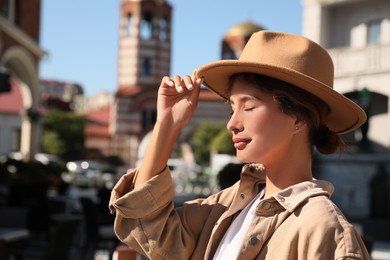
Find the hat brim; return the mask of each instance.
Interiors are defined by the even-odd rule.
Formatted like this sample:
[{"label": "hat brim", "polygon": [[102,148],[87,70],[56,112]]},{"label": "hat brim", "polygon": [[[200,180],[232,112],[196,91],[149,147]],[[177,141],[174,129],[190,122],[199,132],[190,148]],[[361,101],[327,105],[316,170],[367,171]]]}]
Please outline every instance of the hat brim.
[{"label": "hat brim", "polygon": [[229,99],[227,91],[229,84],[229,80],[231,76],[237,73],[255,73],[275,78],[284,81],[301,88],[323,100],[330,107],[330,112],[325,122],[329,129],[339,134],[343,134],[357,129],[366,121],[366,115],[362,108],[352,101],[336,91],[320,82],[297,71],[282,67],[278,67],[267,64],[247,62],[236,60],[222,60],[208,63],[197,69],[197,76],[203,79],[203,84],[208,88],[225,99]]}]

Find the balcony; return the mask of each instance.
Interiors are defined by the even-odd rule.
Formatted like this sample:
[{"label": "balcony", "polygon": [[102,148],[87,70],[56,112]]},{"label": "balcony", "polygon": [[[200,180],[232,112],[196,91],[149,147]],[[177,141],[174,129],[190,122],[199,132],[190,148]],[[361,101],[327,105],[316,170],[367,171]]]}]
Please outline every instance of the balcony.
[{"label": "balcony", "polygon": [[390,73],[390,45],[376,45],[374,46],[368,46],[364,48],[355,49],[349,48],[342,48],[328,49],[329,52],[333,60],[335,68],[335,78],[352,76],[357,74],[362,75],[381,73],[385,72]]}]

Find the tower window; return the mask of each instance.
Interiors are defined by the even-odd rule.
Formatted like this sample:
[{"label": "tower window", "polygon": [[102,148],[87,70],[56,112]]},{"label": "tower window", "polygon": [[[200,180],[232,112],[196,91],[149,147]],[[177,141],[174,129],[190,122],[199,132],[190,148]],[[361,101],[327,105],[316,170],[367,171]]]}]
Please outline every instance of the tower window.
[{"label": "tower window", "polygon": [[374,20],[376,21],[369,22],[367,25],[367,43],[370,44],[378,44],[380,40],[380,36],[381,22],[380,20]]},{"label": "tower window", "polygon": [[161,19],[159,23],[159,38],[161,41],[165,41],[167,40],[168,30],[168,23],[166,18],[165,17]]},{"label": "tower window", "polygon": [[147,58],[147,57],[143,59],[142,66],[142,76],[151,76],[151,62],[150,58]]},{"label": "tower window", "polygon": [[153,34],[152,17],[150,13],[145,13],[142,18],[140,26],[140,32],[141,38],[146,40],[151,39]]},{"label": "tower window", "polygon": [[132,17],[131,13],[128,13],[126,18],[125,29],[125,36],[129,37],[130,35],[131,37],[131,31],[132,21]]}]

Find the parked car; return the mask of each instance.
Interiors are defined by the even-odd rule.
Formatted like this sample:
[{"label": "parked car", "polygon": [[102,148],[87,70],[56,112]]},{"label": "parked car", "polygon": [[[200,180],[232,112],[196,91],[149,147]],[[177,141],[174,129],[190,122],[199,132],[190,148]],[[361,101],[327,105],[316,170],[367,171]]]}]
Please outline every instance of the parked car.
[{"label": "parked car", "polygon": [[66,167],[68,171],[63,177],[64,180],[75,185],[80,186],[96,187],[104,184],[102,169],[102,165],[98,161],[90,160],[78,160],[76,161],[70,161],[66,163]]},{"label": "parked car", "polygon": [[[51,163],[62,165],[66,164],[65,163],[61,158],[57,156],[52,154],[42,153],[36,153],[34,156],[34,160],[40,162],[45,165],[49,165]],[[19,161],[23,159],[22,156],[23,155],[19,152],[12,152],[6,155],[2,155],[10,159],[18,160]]]}]

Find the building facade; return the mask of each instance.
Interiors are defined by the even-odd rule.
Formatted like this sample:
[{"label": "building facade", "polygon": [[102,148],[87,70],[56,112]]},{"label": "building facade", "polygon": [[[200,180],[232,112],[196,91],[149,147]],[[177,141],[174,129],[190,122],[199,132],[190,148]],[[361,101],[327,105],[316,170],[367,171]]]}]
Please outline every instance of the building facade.
[{"label": "building facade", "polygon": [[[385,0],[303,0],[303,35],[317,42],[329,51],[334,62],[335,70],[335,79],[334,88],[340,92],[355,99],[366,111],[369,117],[368,138],[384,147],[390,148],[390,114],[389,110],[390,84],[390,2]],[[355,137],[360,139],[362,134],[357,132]],[[369,93],[364,97],[365,90]]]},{"label": "building facade", "polygon": [[[319,177],[331,180],[335,186],[335,192],[332,198],[350,218],[381,220],[374,223],[364,231],[383,230],[384,226],[372,226],[378,223],[389,223],[390,217],[390,113],[389,109],[390,98],[390,2],[386,0],[303,0],[303,35],[317,42],[328,50],[333,60],[335,68],[335,77],[334,88],[338,91],[351,98],[365,110],[368,116],[368,121],[362,128],[347,136],[347,140],[353,144],[354,149],[334,155],[320,157]],[[372,236],[381,236],[378,238],[389,240],[390,236],[380,232]]]},{"label": "building facade", "polygon": [[156,104],[157,90],[160,82],[163,75],[169,75],[170,70],[171,48],[171,6],[165,1],[146,0],[142,1],[128,0],[122,0],[120,10],[118,60],[117,89],[112,113],[110,119],[110,124],[109,131],[112,138],[112,153],[121,156],[124,160],[133,164],[136,160],[137,148],[142,137],[152,128],[156,115]]},{"label": "building facade", "polygon": [[[20,151],[26,160],[31,158],[38,151],[39,147],[41,132],[40,117],[38,108],[40,103],[39,87],[38,66],[39,62],[46,53],[39,46],[40,18],[41,0],[35,0],[27,1],[19,0],[0,0],[0,65],[11,77],[12,87],[18,87],[22,97],[22,108],[18,115],[2,113],[3,121],[5,117],[13,116],[12,124],[8,125],[3,122],[0,127],[1,137],[0,143],[9,145],[6,152],[16,149],[5,140],[11,140],[18,130],[20,133]],[[20,116],[19,122],[14,118]]]}]

